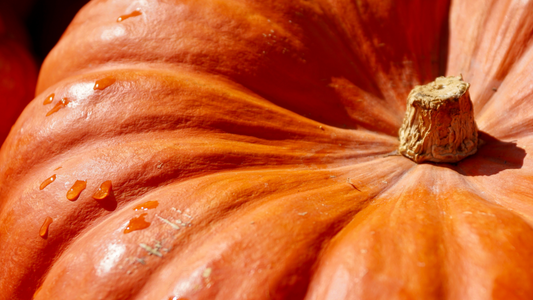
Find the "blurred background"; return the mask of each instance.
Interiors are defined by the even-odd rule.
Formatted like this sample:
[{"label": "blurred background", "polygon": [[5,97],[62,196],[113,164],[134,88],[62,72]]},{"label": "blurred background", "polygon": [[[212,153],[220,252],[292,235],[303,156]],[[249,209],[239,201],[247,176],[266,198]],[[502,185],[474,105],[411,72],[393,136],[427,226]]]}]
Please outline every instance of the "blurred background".
[{"label": "blurred background", "polygon": [[28,7],[23,8],[26,12],[24,16],[24,24],[27,29],[30,40],[30,48],[34,55],[37,64],[40,65],[48,53],[57,42],[75,15],[89,0],[25,0]]},{"label": "blurred background", "polygon": [[4,142],[10,131],[12,126],[26,106],[34,98],[35,87],[38,74],[41,65],[46,56],[58,41],[78,11],[89,1],[85,0],[0,0],[0,146]]}]

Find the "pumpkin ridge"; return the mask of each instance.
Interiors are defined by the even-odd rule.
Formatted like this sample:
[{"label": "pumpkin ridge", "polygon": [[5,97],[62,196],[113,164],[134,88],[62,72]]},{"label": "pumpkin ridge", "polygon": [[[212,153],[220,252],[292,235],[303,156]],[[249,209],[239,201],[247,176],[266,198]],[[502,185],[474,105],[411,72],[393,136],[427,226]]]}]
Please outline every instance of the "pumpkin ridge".
[{"label": "pumpkin ridge", "polygon": [[[160,12],[159,16],[161,23],[165,20],[177,26],[162,26],[152,22],[153,15],[129,24],[125,33],[115,39],[105,39],[93,37],[85,42],[81,37],[77,39],[78,51],[85,51],[91,62],[78,58],[70,64],[56,64],[60,69],[55,70],[47,67],[60,60],[59,50],[51,52],[42,70],[50,75],[39,82],[39,90],[62,78],[69,76],[76,70],[109,62],[131,60],[133,56],[139,61],[160,60],[170,64],[185,62],[197,70],[221,74],[280,106],[326,124],[339,127],[356,128],[355,117],[346,115],[339,97],[323,81],[324,77],[345,77],[365,90],[370,90],[368,77],[361,74],[362,68],[346,68],[346,60],[339,60],[338,25],[333,27],[332,15],[338,11],[329,12],[331,3],[309,3],[304,1],[282,2],[232,3],[231,8],[238,8],[249,13],[259,8],[262,17],[250,18],[237,14],[238,18],[229,24],[220,18],[234,12],[221,8],[227,6],[218,2],[209,2],[195,7],[190,1],[176,7],[166,3],[152,3],[151,10]],[[94,11],[82,12],[77,18],[85,17],[100,30],[106,30],[127,5],[120,3],[111,11],[102,9],[103,3],[93,3]],[[436,21],[430,18],[405,18],[411,21],[432,24],[423,35],[438,36],[440,23],[447,11],[438,10]],[[80,33],[81,23],[74,22],[70,31],[58,45],[56,49],[71,50],[65,43],[73,42]],[[407,89],[405,82],[382,79],[382,92],[394,93],[397,89]],[[418,68],[407,65],[392,68],[408,77],[419,72]],[[427,54],[435,49],[441,49],[431,39],[421,52]],[[395,41],[390,44],[399,47],[398,58],[403,53],[410,56],[412,52]],[[345,53],[351,57],[357,57],[356,61],[364,61],[361,47],[358,52]],[[366,42],[364,35],[356,34],[349,36],[351,41]],[[405,95],[401,94],[382,98],[402,102]],[[186,16],[195,19],[196,26],[191,28],[189,20],[179,21]],[[109,51],[118,44],[129,46],[121,48],[123,52]],[[231,42],[228,52],[219,53],[219,49]],[[206,46],[185,48],[192,41]],[[386,27],[395,29],[399,25],[386,21]],[[158,28],[157,38],[146,34]],[[286,72],[285,68],[291,66],[298,73]],[[446,0],[430,8],[445,6]],[[221,35],[219,39],[212,39],[211,33]],[[166,44],[156,44],[157,40],[164,40]],[[317,44],[313,38],[317,38],[324,43]],[[92,47],[93,43],[98,43],[102,48]],[[395,89],[388,86],[391,81],[395,84]],[[392,52],[387,50],[384,61]],[[270,19],[269,12],[278,17]],[[175,12],[174,18],[170,19],[171,12]],[[356,110],[353,114],[365,114]],[[151,41],[138,44],[140,40]],[[234,28],[235,24],[240,24],[239,28]],[[46,85],[43,80],[51,80]]]},{"label": "pumpkin ridge", "polygon": [[[303,121],[309,124],[315,123],[318,129],[320,123],[297,114],[273,103],[268,100],[254,94],[250,91],[241,86],[234,84],[231,91],[237,94],[239,96],[229,94],[225,90],[224,93],[228,94],[226,97],[236,98],[242,101],[247,101],[242,104],[250,105],[250,109],[258,109],[269,110],[278,115],[280,114],[289,119],[294,120],[298,119],[298,123]],[[118,78],[117,74],[125,73],[130,74],[129,72],[140,73],[150,71],[143,69],[112,69],[106,71],[113,71],[114,76]],[[220,85],[225,85],[227,80],[220,80],[215,77],[207,80],[203,78],[198,80],[193,84],[203,86],[203,81]],[[165,71],[156,71],[159,73],[168,75],[169,79],[175,78],[182,81],[183,76],[175,76],[177,70],[168,69]],[[95,71],[84,76],[88,77],[89,81],[102,76],[101,74],[102,70]],[[103,102],[98,95],[90,96],[91,97],[97,97],[99,101],[91,101],[90,103],[98,104]],[[149,72],[146,76],[148,78],[153,77]],[[205,91],[210,93],[210,89],[206,88]],[[212,126],[215,128],[224,127],[222,126]],[[178,90],[178,83],[176,83],[176,90]],[[82,101],[85,99],[78,99],[78,101]],[[382,134],[384,133],[378,132],[375,134]],[[45,90],[44,94],[50,90]],[[68,85],[68,83],[61,83],[63,84]],[[77,80],[81,80],[81,78],[77,78]],[[334,127],[330,129],[338,129]],[[287,130],[287,128],[283,128],[283,130]],[[135,126],[136,129],[140,127]],[[275,135],[272,132],[271,135]],[[273,128],[269,129],[272,131]]]},{"label": "pumpkin ridge", "polygon": [[[415,169],[416,171],[417,165],[412,163],[411,163],[409,167],[404,167],[406,168],[399,177],[394,180],[392,185],[389,185],[387,179],[387,185],[378,192],[374,198],[375,199],[377,199],[388,192],[392,189],[400,182],[404,179],[404,177],[410,176],[409,173],[414,172]],[[394,158],[390,157],[386,157],[382,158],[383,160],[392,161],[397,160],[399,164],[400,162],[403,163],[404,158],[399,156]]]},{"label": "pumpkin ridge", "polygon": [[[111,217],[107,212],[106,215],[92,213],[93,220],[83,226],[75,219],[77,219],[76,215],[85,215],[87,214],[82,207],[87,207],[87,205],[79,206],[79,203],[76,209],[77,213],[73,213],[67,220],[60,220],[56,221],[56,225],[60,226],[63,224],[69,224],[78,223],[78,228],[82,230],[71,234],[70,240],[77,239],[86,234],[84,233],[88,227],[90,232],[92,227],[98,228],[98,224],[105,222],[106,219]],[[133,205],[146,199],[153,197],[153,193],[155,193],[160,189],[166,189],[179,182],[175,181],[173,182],[169,182],[164,185],[154,189],[144,194],[136,194],[134,195],[130,193],[126,196],[129,198],[137,198],[136,202],[128,202],[132,204],[119,204],[123,202],[118,199],[119,205],[117,209],[124,210]],[[123,189],[120,184],[115,186],[115,191],[119,198],[123,198]],[[62,250],[54,255],[54,257],[60,257],[61,253],[70,247],[70,243],[67,243]],[[226,173],[218,173],[204,176],[203,179],[208,180],[204,177],[223,175]],[[65,166],[61,169],[68,172],[68,166]],[[253,172],[259,173],[259,171],[240,171],[246,173]],[[96,203],[91,198],[87,204]],[[78,199],[77,204],[81,201],[87,201],[83,199]],[[201,178],[191,178],[191,180],[198,180]],[[86,199],[91,195],[85,195]],[[348,169],[352,167],[342,167]],[[262,171],[260,174],[265,174]],[[238,170],[236,174],[240,173]],[[66,205],[64,203],[59,205]],[[374,163],[373,161],[368,163]],[[61,182],[55,182],[59,184]],[[352,188],[348,187],[346,188],[350,189]]]},{"label": "pumpkin ridge", "polygon": [[[448,13],[447,9],[435,9],[448,6],[449,1],[440,1],[440,3],[431,3],[430,7],[420,7],[411,3],[400,5],[396,3],[387,5],[387,10],[378,15],[367,12],[374,8],[367,3],[361,2],[342,5],[339,1],[336,7],[332,8],[337,16],[334,20],[341,21],[338,15],[345,17],[345,22],[337,26],[343,29],[342,36],[346,36],[348,41],[358,41],[358,44],[348,42],[352,53],[364,53],[365,59],[362,63],[366,66],[364,70],[371,70],[380,69],[370,76],[374,85],[378,88],[382,98],[394,106],[400,115],[405,109],[405,98],[413,86],[424,83],[440,75],[441,71],[435,68],[433,60],[429,65],[433,67],[429,72],[424,68],[425,64],[417,60],[426,60],[430,57],[434,58],[441,48],[439,39],[447,39],[440,37],[441,29],[437,28],[446,26]],[[419,39],[414,39],[409,35],[403,36],[406,32],[412,33],[413,29],[402,31],[397,29],[405,26],[417,28],[416,33],[421,35]],[[396,83],[397,78],[409,77],[410,86],[400,82]],[[447,55],[440,53],[439,58],[445,60]],[[414,24],[418,21],[424,25],[419,27]],[[428,45],[411,45],[416,42]],[[409,62],[411,64],[400,66],[405,62]],[[397,34],[390,34],[391,30]],[[346,17],[350,13],[350,18]]]},{"label": "pumpkin ridge", "polygon": [[[316,193],[315,191],[306,191],[305,193],[301,193],[298,195],[304,196],[305,194]],[[363,206],[371,200],[371,198],[366,198],[368,199],[364,200],[361,202]],[[348,214],[344,219],[349,220],[349,215],[353,215],[355,213],[353,212],[349,213]],[[335,234],[334,232],[330,232],[327,230],[329,232],[328,235],[329,236],[334,236]],[[342,227],[342,225],[337,225],[339,224],[335,225],[338,227]],[[327,238],[326,239],[325,237],[324,242],[327,243]],[[278,200],[275,201],[283,201],[282,198]],[[290,297],[294,299],[294,295]],[[322,237],[324,237],[324,235],[319,235]],[[310,268],[312,269],[313,267],[311,266]],[[333,226],[333,223],[332,225],[329,226]],[[311,264],[314,265],[314,264],[315,263]],[[337,223],[339,222],[338,220]],[[316,251],[319,252],[321,251]],[[322,187],[321,189],[323,189]],[[323,242],[322,244],[324,244]]]},{"label": "pumpkin ridge", "polygon": [[[491,299],[496,294],[508,294],[499,282],[513,282],[522,287],[517,290],[528,291],[524,284],[531,281],[531,274],[523,264],[524,255],[531,255],[531,247],[523,244],[526,238],[521,236],[532,236],[533,228],[519,216],[499,204],[489,202],[486,195],[476,193],[477,188],[472,189],[464,189],[461,193],[457,192],[456,201],[446,201],[451,206],[455,206],[456,212],[451,214],[456,221],[447,223],[453,225],[451,229],[444,231],[453,238],[452,243],[456,244],[454,248],[461,247],[470,247],[470,251],[467,255],[459,256],[454,253],[461,269],[472,275],[477,274],[481,276],[467,276],[462,279],[462,283],[457,282],[459,278],[452,276],[448,277],[456,282],[450,284],[456,287],[455,294],[462,293],[466,298]],[[508,274],[507,268],[509,264],[515,266],[513,275]],[[458,268],[452,264],[450,274],[454,274]],[[493,285],[492,290],[485,291],[486,284]],[[486,265],[488,261],[493,262],[494,260],[502,262]],[[499,247],[493,246],[496,240]],[[491,228],[490,233],[484,228]],[[467,198],[463,195],[468,191]],[[519,249],[519,245],[525,248]]]},{"label": "pumpkin ridge", "polygon": [[[220,186],[225,186],[225,182],[217,178],[228,178],[228,180],[234,180],[230,178],[237,176],[245,178],[249,178],[251,176],[264,176],[265,173],[268,177],[278,181],[276,174],[285,174],[289,175],[295,173],[306,174],[307,170],[295,170],[288,169],[286,170],[272,170],[270,175],[267,173],[256,171],[239,171],[236,173],[220,173],[208,175],[207,177],[192,179],[188,182],[175,183],[179,185],[193,186],[199,183],[205,188],[198,186],[195,188],[198,190],[211,189],[213,184],[210,183],[213,182]],[[153,191],[149,194],[143,196],[127,205],[122,207],[120,211],[128,211],[128,208],[134,206],[138,203],[152,199],[160,199],[160,204],[164,193],[169,194],[164,190],[173,191],[175,188],[169,185],[158,190]],[[112,220],[108,218],[117,219],[117,216],[109,216],[105,218],[109,220],[85,231],[80,237],[83,241],[88,236],[96,234],[101,231],[97,228],[106,227],[105,224]],[[255,199],[256,203],[246,204],[251,210],[253,206],[257,207],[253,210],[261,211],[259,209],[264,201],[264,195],[258,198],[245,196],[241,199],[246,201]],[[344,180],[336,181],[331,182],[338,188],[352,192],[358,195],[359,193],[349,186],[345,184]],[[211,218],[217,218],[217,223],[219,220],[219,210],[216,205],[210,209],[213,213],[201,213],[202,216],[214,216]],[[318,173],[306,175],[307,176],[311,176],[317,178],[331,174],[332,171],[328,170],[319,170]],[[270,198],[269,194],[273,194],[279,199],[275,201],[283,203],[285,201],[280,196],[284,197],[291,196],[290,192],[283,195],[276,193],[272,191],[266,196]],[[314,191],[309,191],[306,193],[317,194],[322,194],[318,191],[327,188],[319,186],[312,186],[320,190]],[[165,230],[172,230],[169,226],[154,219],[152,222],[159,222],[163,228],[168,228]],[[298,188],[298,186],[306,186],[299,181],[292,179],[293,184],[298,184],[294,188]],[[201,226],[198,219],[195,217],[196,221],[194,221],[192,226],[198,230],[197,226]],[[350,167],[344,167],[342,172],[350,171]],[[231,214],[238,213],[243,213],[235,210],[230,210]],[[161,217],[168,218],[165,214],[157,212]],[[233,217],[229,215],[221,220],[228,220]],[[374,187],[374,191],[379,191],[381,187]],[[262,186],[262,182],[255,183],[258,187]],[[256,189],[252,187],[247,187],[247,189],[252,191]],[[199,214],[192,211],[192,216],[199,215]],[[401,160],[405,163],[411,164],[406,160]],[[204,190],[203,194],[207,196],[208,195]],[[195,200],[190,200],[192,203],[196,203]],[[77,243],[83,244],[80,239]],[[239,190],[239,186],[233,189]],[[188,197],[180,196],[184,199]],[[296,178],[299,176],[290,176]],[[185,188],[185,191],[191,189]],[[227,205],[233,205],[231,202]],[[359,173],[355,175],[361,176]],[[72,252],[76,250],[68,250]],[[367,177],[362,177],[363,180]],[[54,276],[50,275],[52,279]],[[176,206],[178,209],[181,207]],[[208,220],[205,221],[209,224]],[[239,180],[234,182],[240,182]],[[221,204],[225,204],[223,201]],[[181,231],[177,232],[181,234]],[[151,228],[150,226],[147,230]]]},{"label": "pumpkin ridge", "polygon": [[[478,179],[474,177],[470,178],[465,179],[471,189],[475,191],[479,198],[482,199],[484,204],[490,207],[494,207],[501,210],[507,210],[514,215],[519,218],[524,222],[528,224],[533,231],[533,202],[523,202],[518,204],[510,202],[508,199],[511,199],[517,202],[516,198],[509,195],[505,195],[505,197],[492,189],[487,189],[489,190],[483,188],[484,183]],[[523,194],[517,191],[512,194]],[[527,210],[525,207],[526,205],[529,206]],[[524,211],[519,210],[518,208],[522,208]]]},{"label": "pumpkin ridge", "polygon": [[[91,135],[100,139],[110,137],[116,134],[114,131],[121,127],[114,126],[109,128],[112,130],[94,132],[92,133],[88,132],[81,135],[73,136],[68,134],[68,131],[66,130],[63,136],[55,136],[54,139],[61,140],[64,136],[71,139],[68,143],[64,142],[60,143],[53,143],[55,148],[47,149],[46,157],[49,158],[57,153],[61,150],[60,145],[65,146],[72,148],[78,143],[88,143]],[[287,133],[289,138],[291,135],[298,134],[296,137],[302,136],[306,136],[308,132],[312,127],[313,122],[307,119],[303,119],[299,116],[294,114],[289,114],[288,119],[290,122],[294,122],[292,118],[298,118],[298,122],[302,122],[299,120],[305,120],[308,124],[307,130],[302,132],[302,130],[293,130],[294,133]],[[332,132],[340,135],[341,133],[346,136],[345,139],[350,135],[353,140],[354,134],[347,130],[340,131],[333,128],[327,128],[326,136],[325,134],[317,135],[312,135],[315,137],[320,137],[318,141],[328,141],[327,132],[334,131]],[[15,125],[14,130],[17,131],[22,130],[22,128],[25,128],[26,135],[28,131],[27,124],[23,126],[24,122],[25,116],[24,114],[23,116],[17,125]],[[72,122],[78,123],[76,118],[74,118],[68,123],[64,123],[65,128],[69,127],[73,125],[79,127],[81,126]],[[368,136],[373,133],[356,133],[356,135],[360,135],[362,138]],[[35,149],[28,149],[27,154],[32,156],[35,152]],[[34,163],[26,154],[25,163]],[[34,109],[43,107],[40,103],[34,104],[33,110]],[[89,78],[96,78],[101,77],[97,74],[91,74]],[[128,124],[122,126],[138,128],[137,126],[129,125]],[[318,125],[316,125],[315,129],[317,132],[321,132]],[[36,130],[42,131],[42,127],[34,128],[34,132]],[[166,124],[161,125],[163,129],[168,129],[164,126],[171,126]],[[19,157],[22,157],[21,153],[17,152],[15,155]],[[143,120],[144,123],[148,123],[152,124],[154,122],[146,122],[146,120]],[[168,128],[169,130],[176,129],[172,126]],[[45,122],[50,122],[44,117]],[[61,125],[58,124],[53,124],[57,127]],[[82,103],[88,102],[83,100],[77,100],[84,102]],[[62,113],[74,113],[65,111]],[[279,111],[286,111],[280,108]],[[36,159],[41,163],[40,158]],[[148,127],[153,129],[153,125]],[[79,147],[83,147],[83,144],[79,145]],[[61,131],[58,127],[55,129]],[[277,136],[279,140],[279,133]],[[73,110],[75,108],[70,108]],[[126,132],[128,132],[126,128]],[[300,133],[296,132],[300,131]],[[90,142],[92,143],[92,139]],[[95,117],[99,118],[98,116]],[[275,108],[278,111],[279,110]]]},{"label": "pumpkin ridge", "polygon": [[[530,110],[531,102],[527,100],[530,99],[532,90],[529,87],[532,81],[524,75],[530,73],[533,59],[533,47],[529,47],[517,64],[513,66],[506,78],[496,90],[490,89],[495,95],[483,107],[477,116],[481,128],[500,138],[509,140],[522,138],[528,135],[527,131],[531,126],[532,121],[525,112]],[[505,109],[505,113],[502,113],[502,109]]]},{"label": "pumpkin ridge", "polygon": [[[433,252],[440,235],[434,228],[436,210],[429,209],[437,204],[425,200],[425,190],[417,187],[423,181],[424,187],[430,188],[431,174],[425,170],[431,165],[416,165],[402,175],[400,180],[386,193],[380,193],[370,206],[360,212],[339,234],[331,243],[324,253],[322,262],[319,266],[312,283],[313,287],[306,299],[371,299],[381,296],[390,299],[401,297],[422,297],[426,299],[446,299],[440,296],[442,292],[441,281],[431,280],[440,273],[440,263]],[[425,239],[417,238],[423,234]],[[421,268],[416,262],[424,264]]]},{"label": "pumpkin ridge", "polygon": [[[451,21],[450,57],[448,67],[449,74],[455,73],[459,71],[471,82],[473,87],[472,94],[476,113],[482,112],[489,102],[495,101],[494,97],[500,97],[499,92],[500,86],[506,82],[511,85],[517,81],[508,75],[516,68],[525,63],[521,62],[531,47],[530,37],[533,32],[533,24],[528,17],[528,13],[533,7],[531,2],[496,1],[474,1],[470,2],[459,2],[452,4],[452,16],[457,11],[466,11],[475,12],[475,18],[465,18]],[[471,34],[468,38],[464,39],[466,34]],[[507,18],[511,14],[514,18]]]},{"label": "pumpkin ridge", "polygon": [[[533,292],[533,175],[527,149],[533,141],[528,133],[533,127],[531,92],[533,19],[524,19],[533,8],[533,1],[491,0],[426,1],[320,0],[162,0],[95,0],[82,10],[43,65],[37,89],[43,92],[27,107],[0,152],[0,240],[0,273],[8,275],[0,283],[0,298],[29,299],[40,284],[34,300],[61,299],[65,295],[90,299],[310,299],[331,300],[366,299],[529,299]],[[436,77],[446,62],[449,72],[466,75],[475,103],[489,100],[478,115],[481,127],[498,139],[516,137],[517,141],[502,141],[480,132],[486,144],[475,154],[455,164],[416,164],[403,157],[394,157],[396,117],[412,86]],[[87,184],[76,201],[67,200],[67,192],[79,179]],[[112,195],[96,200],[92,197],[101,183],[112,181]],[[41,225],[52,218],[47,234],[40,234]],[[55,97],[47,107],[42,100],[53,92]],[[136,17],[117,19],[138,10]]]}]

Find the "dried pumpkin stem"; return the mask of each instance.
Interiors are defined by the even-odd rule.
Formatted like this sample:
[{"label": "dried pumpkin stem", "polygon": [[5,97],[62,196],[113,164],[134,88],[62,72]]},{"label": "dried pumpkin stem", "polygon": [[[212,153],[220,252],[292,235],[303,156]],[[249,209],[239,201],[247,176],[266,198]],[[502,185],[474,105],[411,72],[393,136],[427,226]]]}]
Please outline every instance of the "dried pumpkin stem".
[{"label": "dried pumpkin stem", "polygon": [[410,93],[407,100],[407,109],[399,135],[400,141],[399,152],[417,163],[421,163],[425,161],[453,163],[475,153],[478,146],[478,133],[473,114],[473,107],[468,90],[470,85],[462,80],[462,76],[451,77],[437,77],[435,81],[425,85],[415,87]]}]

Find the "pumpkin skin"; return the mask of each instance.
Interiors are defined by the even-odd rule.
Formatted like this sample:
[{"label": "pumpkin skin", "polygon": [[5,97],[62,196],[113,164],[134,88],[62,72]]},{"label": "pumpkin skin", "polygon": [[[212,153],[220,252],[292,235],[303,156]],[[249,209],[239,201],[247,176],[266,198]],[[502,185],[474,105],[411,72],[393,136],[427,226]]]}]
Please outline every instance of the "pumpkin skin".
[{"label": "pumpkin skin", "polygon": [[[529,43],[533,27],[530,18],[533,1],[455,1],[448,12],[448,1],[137,1],[91,1],[78,15],[44,63],[38,82],[37,96],[20,117],[0,153],[0,241],[1,299],[59,299],[65,295],[75,299],[528,299],[533,296],[533,203],[530,189],[533,166],[527,151],[532,147],[531,95],[533,51]],[[410,89],[439,75],[447,61],[447,74],[460,74],[472,84],[470,92],[484,144],[476,154],[456,164],[416,164],[402,156],[387,155],[398,147],[397,135]],[[87,187],[74,202],[65,197],[76,180],[86,180]],[[102,201],[91,197],[106,180],[112,180],[113,192]],[[124,234],[131,221],[143,215],[149,227]],[[54,219],[46,236],[38,236],[46,216]],[[117,17],[129,14],[139,7],[142,14],[116,23]],[[55,113],[45,116],[64,97],[70,102]],[[138,206],[158,202],[156,208],[136,212]],[[107,78],[108,87],[94,90],[95,83]],[[41,190],[40,184],[55,173],[56,179]],[[54,92],[55,102],[43,106],[43,99]],[[449,52],[441,51],[448,42]]]},{"label": "pumpkin skin", "polygon": [[[9,133],[11,128],[26,105],[33,99],[37,77],[37,68],[33,59],[28,49],[28,40],[24,28],[21,26],[20,21],[8,3],[2,3],[0,6],[0,92],[1,98],[0,121],[0,146]],[[14,7],[21,11],[26,2],[22,1]]]}]

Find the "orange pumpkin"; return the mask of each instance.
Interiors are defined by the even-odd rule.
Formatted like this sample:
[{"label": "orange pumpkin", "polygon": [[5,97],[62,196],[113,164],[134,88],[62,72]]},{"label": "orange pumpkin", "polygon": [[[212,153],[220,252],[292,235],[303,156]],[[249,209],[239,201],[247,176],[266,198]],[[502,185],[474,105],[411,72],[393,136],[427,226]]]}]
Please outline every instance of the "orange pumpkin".
[{"label": "orange pumpkin", "polygon": [[[98,299],[533,299],[533,195],[529,188],[533,181],[533,162],[528,154],[533,145],[531,112],[533,1],[473,0],[449,1],[299,0],[290,1],[94,0],[81,10],[45,62],[38,81],[37,96],[21,115],[0,153],[0,283],[3,299]],[[433,80],[446,69],[446,74],[461,74],[471,85],[470,92],[483,145],[475,154],[455,164],[417,163],[392,153],[399,147],[397,134],[404,114],[406,97],[413,86]]]},{"label": "orange pumpkin", "polygon": [[[11,128],[24,108],[31,100],[36,95],[34,94],[37,75],[37,69],[30,53],[27,48],[28,42],[25,31],[21,25],[19,20],[8,5],[10,3],[2,3],[0,6],[0,100],[0,146],[9,133]],[[21,8],[27,2],[19,2],[17,8]]]}]

